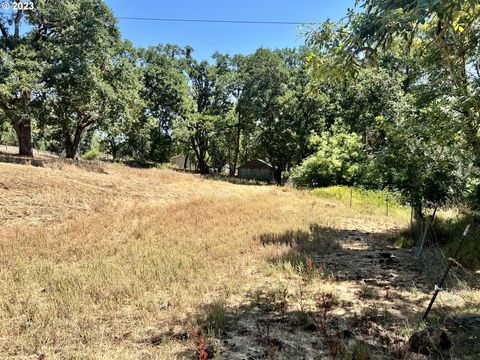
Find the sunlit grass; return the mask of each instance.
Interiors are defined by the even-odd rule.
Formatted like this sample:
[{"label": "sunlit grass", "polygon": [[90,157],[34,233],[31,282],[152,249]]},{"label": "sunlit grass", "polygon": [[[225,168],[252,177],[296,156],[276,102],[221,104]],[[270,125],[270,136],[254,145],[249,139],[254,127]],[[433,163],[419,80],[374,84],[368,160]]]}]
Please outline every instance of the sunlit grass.
[{"label": "sunlit grass", "polygon": [[[388,217],[357,206],[349,208],[344,200],[276,186],[241,186],[161,169],[132,169],[118,165],[106,165],[106,175],[67,166],[57,169],[0,164],[4,188],[0,188],[3,225],[0,233],[0,359],[45,354],[48,359],[77,358],[81,359],[183,358],[184,352],[196,348],[193,340],[181,342],[167,341],[153,346],[144,339],[173,330],[192,331],[200,327],[208,333],[220,333],[229,323],[232,304],[249,302],[249,294],[261,289],[261,298],[269,297],[282,306],[278,312],[300,309],[315,311],[315,295],[319,290],[333,292],[349,299],[354,296],[351,288],[333,285],[321,269],[308,265],[309,253],[299,254],[292,245],[275,242],[261,244],[261,238],[278,239],[290,234],[303,235],[308,242],[303,250],[323,254],[338,249],[329,245],[324,229],[359,230],[367,232],[382,232],[407,225],[405,217],[394,212]],[[275,297],[269,295],[280,289]]]},{"label": "sunlit grass", "polygon": [[311,190],[312,194],[325,198],[338,200],[346,206],[356,209],[360,209],[365,213],[369,213],[378,215],[406,217],[410,216],[410,208],[402,204],[398,194],[384,190],[369,190],[357,187],[341,186],[330,186],[332,187],[318,188]]}]

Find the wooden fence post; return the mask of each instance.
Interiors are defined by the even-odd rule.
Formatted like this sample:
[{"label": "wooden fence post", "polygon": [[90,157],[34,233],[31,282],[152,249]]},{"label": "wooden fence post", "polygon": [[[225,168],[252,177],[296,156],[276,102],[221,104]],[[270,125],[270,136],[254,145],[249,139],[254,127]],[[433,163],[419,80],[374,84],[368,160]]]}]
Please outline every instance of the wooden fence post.
[{"label": "wooden fence post", "polygon": [[387,190],[386,201],[386,215],[388,218],[389,214],[389,193]]}]

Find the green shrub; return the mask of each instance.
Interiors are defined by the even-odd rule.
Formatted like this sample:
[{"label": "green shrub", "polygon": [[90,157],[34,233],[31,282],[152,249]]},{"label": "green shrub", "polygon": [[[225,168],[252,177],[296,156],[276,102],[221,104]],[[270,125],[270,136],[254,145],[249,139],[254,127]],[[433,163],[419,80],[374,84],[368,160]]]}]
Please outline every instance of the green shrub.
[{"label": "green shrub", "polygon": [[97,149],[92,149],[83,154],[82,159],[87,160],[93,160],[97,159],[103,155],[103,153]]},{"label": "green shrub", "polygon": [[18,146],[18,144],[17,137],[13,128],[9,123],[6,122],[2,124],[0,122],[0,143],[12,146]]},{"label": "green shrub", "polygon": [[296,186],[303,187],[319,187],[337,185],[351,185],[359,182],[366,168],[368,163],[361,137],[355,133],[350,133],[341,128],[334,128],[332,133],[326,133],[319,137],[315,137],[311,142],[318,147],[317,152],[303,161],[301,165],[294,169],[291,174],[291,179]]}]

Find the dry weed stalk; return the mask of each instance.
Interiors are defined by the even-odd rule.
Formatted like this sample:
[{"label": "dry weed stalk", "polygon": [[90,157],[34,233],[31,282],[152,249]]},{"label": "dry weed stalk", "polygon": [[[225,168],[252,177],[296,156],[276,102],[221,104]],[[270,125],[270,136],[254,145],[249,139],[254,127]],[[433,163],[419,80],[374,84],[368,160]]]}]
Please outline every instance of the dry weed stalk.
[{"label": "dry weed stalk", "polygon": [[317,327],[321,335],[325,338],[330,355],[334,360],[340,358],[338,357],[342,355],[341,338],[338,328],[333,336],[331,333],[328,323],[328,313],[339,303],[335,296],[331,293],[322,293],[319,297],[317,304],[317,308],[320,310],[321,314]]}]

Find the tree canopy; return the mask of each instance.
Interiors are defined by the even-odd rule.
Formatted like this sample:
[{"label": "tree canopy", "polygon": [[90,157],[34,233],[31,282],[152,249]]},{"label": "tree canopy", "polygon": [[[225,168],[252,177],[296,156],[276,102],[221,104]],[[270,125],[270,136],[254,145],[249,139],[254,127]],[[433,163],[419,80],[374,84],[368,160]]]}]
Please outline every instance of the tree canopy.
[{"label": "tree canopy", "polygon": [[478,210],[480,185],[480,5],[474,0],[419,0],[397,1],[364,0],[341,21],[312,25],[306,31],[305,45],[295,49],[258,49],[250,55],[214,53],[211,60],[196,60],[194,48],[166,44],[141,49],[122,39],[113,13],[102,0],[36,1],[33,11],[15,11],[0,16],[0,134],[2,141],[17,144],[21,155],[32,156],[32,147],[63,153],[66,157],[75,158],[89,151],[119,159],[155,163],[166,163],[173,155],[184,154],[201,174],[226,171],[233,177],[239,165],[255,158],[263,159],[273,165],[275,181],[279,184],[290,178],[296,186],[322,186],[343,184],[398,191],[421,214],[424,208],[461,203]]}]

